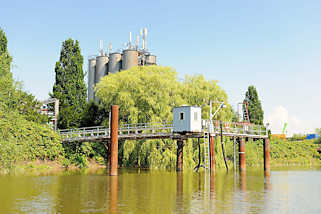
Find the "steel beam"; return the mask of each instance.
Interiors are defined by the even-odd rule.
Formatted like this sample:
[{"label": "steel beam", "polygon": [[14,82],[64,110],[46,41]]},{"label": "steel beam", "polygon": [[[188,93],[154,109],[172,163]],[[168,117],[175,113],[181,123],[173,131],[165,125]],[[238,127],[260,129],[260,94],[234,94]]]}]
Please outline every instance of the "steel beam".
[{"label": "steel beam", "polygon": [[110,154],[111,152],[110,165],[110,175],[112,176],[116,176],[118,173],[118,132],[119,114],[119,106],[117,105],[113,105],[111,108],[111,149]]},{"label": "steel beam", "polygon": [[246,166],[245,151],[245,140],[244,138],[240,138],[239,147],[239,167],[240,171],[244,171],[246,170]]},{"label": "steel beam", "polygon": [[182,171],[183,169],[183,151],[184,141],[182,140],[177,140],[177,168],[176,166],[177,171]]}]

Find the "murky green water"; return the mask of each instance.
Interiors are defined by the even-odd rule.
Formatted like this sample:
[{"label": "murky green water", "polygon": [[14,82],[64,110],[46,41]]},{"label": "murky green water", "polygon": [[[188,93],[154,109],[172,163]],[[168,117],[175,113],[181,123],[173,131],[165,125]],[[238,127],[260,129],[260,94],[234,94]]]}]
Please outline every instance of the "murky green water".
[{"label": "murky green water", "polygon": [[297,170],[273,170],[270,177],[265,177],[262,169],[257,170],[248,170],[246,174],[234,176],[234,173],[217,172],[215,176],[209,176],[204,173],[186,172],[182,173],[158,171],[130,170],[120,170],[118,177],[111,177],[102,172],[91,174],[80,174],[45,176],[0,176],[0,213],[136,213],[158,213],[162,214],[167,213],[321,213],[321,169]]}]

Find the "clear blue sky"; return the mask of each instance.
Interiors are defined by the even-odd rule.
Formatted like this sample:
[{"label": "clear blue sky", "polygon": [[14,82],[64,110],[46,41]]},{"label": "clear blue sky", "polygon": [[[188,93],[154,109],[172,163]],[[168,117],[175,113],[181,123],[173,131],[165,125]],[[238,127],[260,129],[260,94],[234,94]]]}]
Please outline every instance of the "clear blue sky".
[{"label": "clear blue sky", "polygon": [[62,41],[70,37],[79,40],[84,58],[84,70],[87,66],[87,56],[97,53],[100,38],[105,41],[105,48],[110,41],[114,48],[121,48],[123,43],[127,41],[129,31],[136,33],[140,28],[147,26],[149,30],[148,46],[157,55],[159,64],[175,67],[181,78],[186,74],[202,74],[208,79],[218,80],[220,86],[229,94],[229,102],[233,105],[242,100],[247,87],[251,84],[256,85],[265,113],[265,119],[270,122],[275,132],[279,132],[283,123],[287,121],[289,125],[288,133],[309,131],[321,126],[321,83],[321,0],[284,0],[200,1],[115,1],[37,1],[24,1],[12,0],[1,3],[0,14],[0,25],[7,33],[9,50],[14,59],[13,71],[15,78],[24,82],[25,89],[32,93],[39,99],[45,99],[52,88],[54,81],[54,65],[58,59]]}]

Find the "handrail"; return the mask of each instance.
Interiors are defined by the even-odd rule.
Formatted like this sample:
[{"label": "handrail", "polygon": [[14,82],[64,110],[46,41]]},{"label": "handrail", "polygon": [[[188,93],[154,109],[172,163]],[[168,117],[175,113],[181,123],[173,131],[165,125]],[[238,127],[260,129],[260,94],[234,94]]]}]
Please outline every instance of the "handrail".
[{"label": "handrail", "polygon": [[[173,134],[173,122],[164,121],[162,122],[145,123],[129,124],[120,124],[118,129],[119,137],[132,137],[140,135],[143,136],[158,136],[164,136],[164,134]],[[232,135],[240,135],[263,136],[267,136],[267,129],[263,126],[246,123],[224,122],[217,121],[213,121],[214,134],[220,134],[220,123],[224,124],[223,125],[223,135],[231,136]],[[94,126],[92,127],[84,127],[80,128],[66,129],[58,130],[63,139],[73,140],[78,140],[84,138],[89,138],[110,137],[110,128],[103,126]],[[208,132],[207,127],[203,125],[202,132]]]}]

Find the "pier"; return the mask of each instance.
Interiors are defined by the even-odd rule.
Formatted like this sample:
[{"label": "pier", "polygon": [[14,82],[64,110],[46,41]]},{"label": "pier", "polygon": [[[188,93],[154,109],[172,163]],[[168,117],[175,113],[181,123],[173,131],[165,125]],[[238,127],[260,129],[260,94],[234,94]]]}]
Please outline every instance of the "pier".
[{"label": "pier", "polygon": [[201,132],[174,132],[173,122],[146,123],[128,124],[119,124],[119,106],[113,105],[111,109],[111,116],[110,127],[97,126],[95,127],[87,127],[72,129],[59,130],[63,143],[74,142],[100,142],[105,144],[108,153],[107,155],[110,166],[110,175],[117,175],[118,161],[118,140],[137,140],[160,139],[172,139],[177,141],[177,171],[183,170],[183,153],[184,141],[191,138],[208,140],[209,168],[211,172],[215,172],[215,153],[214,148],[216,136],[227,137],[234,139],[238,139],[239,151],[239,171],[245,171],[246,167],[246,154],[245,147],[246,139],[263,139],[264,141],[263,147],[264,165],[264,170],[270,172],[270,148],[267,130],[266,127],[247,123],[226,122],[218,121],[212,121],[213,128],[209,132],[208,125],[208,121],[202,119],[202,128]]}]

